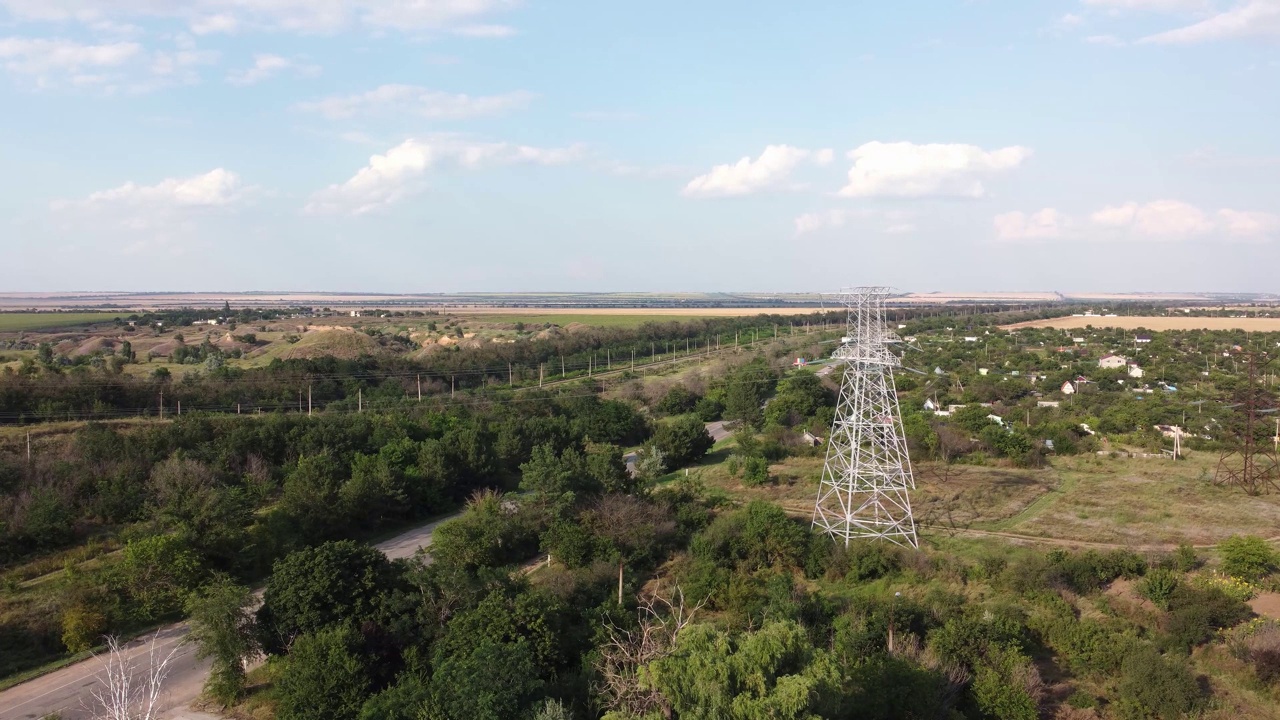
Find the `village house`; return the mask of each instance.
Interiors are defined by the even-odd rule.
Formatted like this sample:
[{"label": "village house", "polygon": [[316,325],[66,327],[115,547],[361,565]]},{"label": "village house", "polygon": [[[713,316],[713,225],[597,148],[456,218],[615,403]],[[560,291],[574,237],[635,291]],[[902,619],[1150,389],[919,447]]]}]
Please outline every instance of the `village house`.
[{"label": "village house", "polygon": [[1098,367],[1104,369],[1117,369],[1126,367],[1128,362],[1126,358],[1122,356],[1114,354],[1107,354],[1098,360]]}]

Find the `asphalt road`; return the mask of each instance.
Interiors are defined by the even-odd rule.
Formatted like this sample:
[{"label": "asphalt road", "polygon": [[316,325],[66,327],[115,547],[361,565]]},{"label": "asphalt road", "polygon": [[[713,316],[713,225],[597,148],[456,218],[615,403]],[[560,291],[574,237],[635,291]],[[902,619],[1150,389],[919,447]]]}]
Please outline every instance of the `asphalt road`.
[{"label": "asphalt road", "polygon": [[[35,720],[58,712],[63,720],[90,720],[95,717],[91,692],[98,683],[97,676],[104,664],[100,658],[91,658],[0,692],[0,720]],[[199,696],[209,667],[208,662],[195,659],[195,647],[183,643],[188,627],[186,623],[179,623],[159,629],[157,646],[163,654],[177,647],[166,683],[166,710],[159,716],[171,720],[210,720],[218,716],[191,710],[188,705]],[[419,548],[430,546],[434,529],[447,518],[443,518],[410,530],[375,546],[392,559],[410,558]],[[133,658],[145,652],[151,635],[128,644],[126,651]]]}]

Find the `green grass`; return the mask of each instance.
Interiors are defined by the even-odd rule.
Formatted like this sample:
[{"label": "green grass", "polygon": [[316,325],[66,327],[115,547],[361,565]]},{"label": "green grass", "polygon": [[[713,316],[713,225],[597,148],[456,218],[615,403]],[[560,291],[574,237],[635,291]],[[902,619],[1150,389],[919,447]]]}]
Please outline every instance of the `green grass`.
[{"label": "green grass", "polygon": [[0,332],[10,332],[60,328],[102,322],[108,322],[117,317],[124,317],[124,313],[105,313],[101,312],[83,313],[20,313],[0,312]]}]

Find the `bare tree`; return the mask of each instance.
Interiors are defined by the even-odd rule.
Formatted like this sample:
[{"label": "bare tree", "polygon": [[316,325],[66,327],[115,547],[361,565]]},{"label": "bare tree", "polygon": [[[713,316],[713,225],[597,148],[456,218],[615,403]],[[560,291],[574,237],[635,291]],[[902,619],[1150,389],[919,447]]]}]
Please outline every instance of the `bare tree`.
[{"label": "bare tree", "polygon": [[691,623],[694,615],[707,600],[687,609],[683,591],[678,585],[670,598],[657,594],[643,599],[638,610],[638,623],[635,629],[623,629],[611,624],[606,627],[607,638],[601,649],[595,668],[597,675],[596,690],[606,708],[637,716],[667,709],[667,702],[657,689],[643,685],[638,677],[640,668],[670,653],[680,632]]},{"label": "bare tree", "polygon": [[107,636],[107,650],[103,668],[96,677],[98,685],[90,693],[96,704],[89,711],[93,720],[156,720],[163,709],[165,681],[171,669],[172,662],[181,646],[181,642],[175,642],[166,650],[160,643],[160,635],[158,631],[140,648],[136,648],[132,653],[113,636]]}]

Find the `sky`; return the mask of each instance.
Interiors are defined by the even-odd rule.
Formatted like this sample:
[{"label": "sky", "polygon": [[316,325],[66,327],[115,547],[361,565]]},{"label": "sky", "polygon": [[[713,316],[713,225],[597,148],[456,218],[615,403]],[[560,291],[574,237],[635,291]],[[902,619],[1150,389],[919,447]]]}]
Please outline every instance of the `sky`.
[{"label": "sky", "polygon": [[584,2],[511,0],[0,0],[0,291],[106,290],[451,292],[470,291],[819,291],[869,283],[922,292],[1003,290],[1275,292],[1280,252],[1280,0],[903,0],[899,2]]}]

